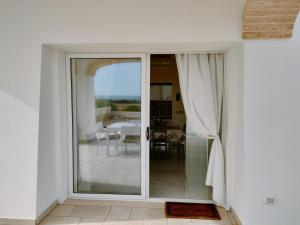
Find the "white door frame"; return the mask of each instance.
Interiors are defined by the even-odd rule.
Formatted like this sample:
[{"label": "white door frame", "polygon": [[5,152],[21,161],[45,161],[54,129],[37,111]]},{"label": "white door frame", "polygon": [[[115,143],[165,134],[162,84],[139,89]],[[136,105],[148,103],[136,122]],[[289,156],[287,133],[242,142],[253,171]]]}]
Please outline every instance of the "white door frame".
[{"label": "white door frame", "polygon": [[[178,199],[170,198],[150,198],[150,158],[149,141],[146,140],[146,130],[150,125],[150,58],[151,54],[175,54],[179,52],[155,52],[151,53],[102,53],[93,54],[95,53],[85,54],[81,53],[75,54],[66,54],[66,70],[67,92],[68,136],[68,150],[69,190],[69,197],[74,198],[98,200],[144,200],[152,202],[158,202],[173,201],[184,202],[209,203],[214,203],[213,200]],[[141,103],[142,101],[141,110],[141,181],[141,195],[129,195],[95,194],[74,193],[73,188],[73,140],[72,117],[73,119],[72,110],[72,96],[70,58],[141,58]],[[202,52],[201,50],[196,52]]]},{"label": "white door frame", "polygon": [[[147,170],[146,163],[146,149],[150,147],[146,138],[146,130],[149,125],[149,112],[148,107],[150,88],[150,79],[147,77],[149,74],[146,67],[147,63],[146,62],[147,57],[146,54],[132,53],[112,53],[110,54],[66,54],[66,73],[67,89],[67,93],[68,133],[68,151],[69,189],[69,197],[75,198],[98,199],[107,199],[130,200],[145,200],[149,194],[149,192],[146,188],[146,183],[150,183],[146,179]],[[96,194],[74,193],[73,186],[74,181],[73,180],[74,175],[73,148],[74,144],[73,141],[73,118],[72,87],[71,80],[73,75],[71,73],[71,58],[141,58],[141,195],[128,195],[106,194]]]}]

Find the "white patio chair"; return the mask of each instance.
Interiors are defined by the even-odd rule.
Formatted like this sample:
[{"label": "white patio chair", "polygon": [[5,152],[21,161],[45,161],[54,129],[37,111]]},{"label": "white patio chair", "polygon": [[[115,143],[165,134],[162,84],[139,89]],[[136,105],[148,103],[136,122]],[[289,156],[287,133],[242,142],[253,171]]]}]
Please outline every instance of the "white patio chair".
[{"label": "white patio chair", "polygon": [[99,148],[103,141],[106,143],[107,156],[111,155],[109,154],[110,140],[115,140],[115,148],[117,151],[117,155],[118,153],[118,143],[117,139],[121,138],[120,137],[120,131],[119,129],[111,128],[104,128],[102,124],[98,129],[96,133],[96,137],[98,141],[97,146],[97,154],[99,149]]},{"label": "white patio chair", "polygon": [[105,127],[106,131],[106,144],[107,156],[110,156],[110,151],[109,153],[110,147],[110,140],[115,140],[114,144],[115,148],[116,152],[117,150],[117,156],[119,153],[119,143],[118,139],[120,139],[121,135],[120,128],[107,127],[106,129]]},{"label": "white patio chair", "polygon": [[106,131],[102,124],[97,125],[99,126],[97,132],[96,130],[97,146],[97,155],[99,151],[98,151],[101,145],[102,141],[105,141],[106,137]]},{"label": "white patio chair", "polygon": [[141,123],[141,120],[139,119],[130,119],[129,121],[128,119],[128,123],[139,124]]},{"label": "white patio chair", "polygon": [[127,153],[127,144],[138,144],[136,145],[140,146],[140,127],[138,126],[123,126],[121,129],[121,137],[122,149],[125,144],[125,153]]}]

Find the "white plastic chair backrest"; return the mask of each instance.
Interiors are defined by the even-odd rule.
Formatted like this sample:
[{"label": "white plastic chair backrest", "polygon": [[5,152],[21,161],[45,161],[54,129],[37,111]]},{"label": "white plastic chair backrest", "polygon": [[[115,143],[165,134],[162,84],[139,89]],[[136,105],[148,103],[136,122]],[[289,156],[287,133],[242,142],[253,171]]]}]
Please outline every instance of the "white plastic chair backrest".
[{"label": "white plastic chair backrest", "polygon": [[96,132],[96,137],[98,140],[104,138],[105,134],[104,136],[105,129],[102,124],[103,123],[99,124],[101,123],[97,123],[98,128]]},{"label": "white plastic chair backrest", "polygon": [[122,126],[121,130],[121,134],[126,135],[133,135],[137,136],[140,135],[140,127],[138,126]]},{"label": "white plastic chair backrest", "polygon": [[109,133],[118,133],[120,130],[120,128],[114,127],[108,127],[103,129],[106,129],[106,132]]},{"label": "white plastic chair backrest", "polygon": [[141,120],[128,120],[128,123],[140,124],[141,122]]}]

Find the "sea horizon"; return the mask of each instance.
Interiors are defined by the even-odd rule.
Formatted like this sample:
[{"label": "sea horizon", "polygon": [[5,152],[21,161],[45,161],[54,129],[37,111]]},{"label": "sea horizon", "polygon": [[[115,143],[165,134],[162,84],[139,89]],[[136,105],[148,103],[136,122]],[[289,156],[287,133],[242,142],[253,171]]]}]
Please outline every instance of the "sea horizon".
[{"label": "sea horizon", "polygon": [[96,95],[96,97],[95,95],[96,99],[114,100],[140,100],[140,96],[135,96],[127,95],[129,96],[123,95]]}]

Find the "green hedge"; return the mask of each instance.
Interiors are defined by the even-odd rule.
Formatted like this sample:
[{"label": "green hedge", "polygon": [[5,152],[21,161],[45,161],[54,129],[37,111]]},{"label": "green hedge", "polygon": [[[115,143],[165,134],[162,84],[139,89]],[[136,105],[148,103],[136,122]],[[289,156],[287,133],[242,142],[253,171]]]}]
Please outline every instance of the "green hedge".
[{"label": "green hedge", "polygon": [[117,106],[110,101],[111,100],[96,99],[96,108],[107,107],[109,107],[110,106],[112,111],[117,111]]},{"label": "green hedge", "polygon": [[141,111],[141,107],[138,105],[131,105],[127,106],[124,110],[125,111],[136,112],[140,112]]}]

